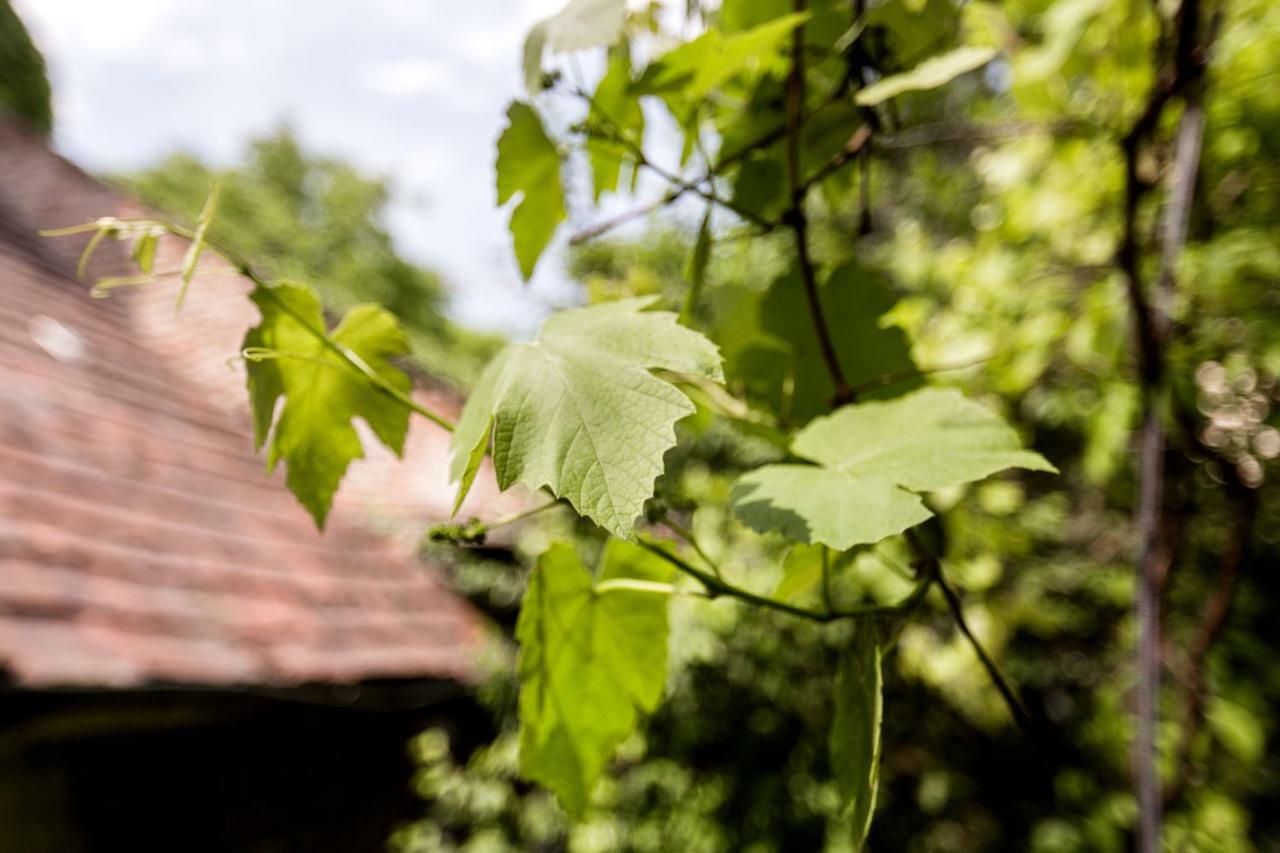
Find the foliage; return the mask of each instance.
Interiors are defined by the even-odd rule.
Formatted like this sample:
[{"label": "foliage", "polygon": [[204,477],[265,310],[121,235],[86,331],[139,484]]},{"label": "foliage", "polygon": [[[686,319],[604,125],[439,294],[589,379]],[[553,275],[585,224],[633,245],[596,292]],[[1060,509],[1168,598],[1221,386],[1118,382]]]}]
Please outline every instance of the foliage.
[{"label": "foliage", "polygon": [[666,676],[667,600],[671,587],[663,582],[673,573],[669,565],[634,545],[615,539],[605,551],[597,580],[581,564],[570,545],[558,543],[542,554],[531,575],[515,636],[520,643],[520,715],[527,722],[521,729],[520,758],[522,773],[558,792],[567,811],[580,816],[607,761],[636,725],[638,715],[652,713],[661,700]]},{"label": "foliage", "polygon": [[27,31],[8,0],[0,0],[0,70],[0,111],[10,112],[26,120],[33,127],[47,134],[51,132],[53,124],[52,98],[43,55],[32,41]]},{"label": "foliage", "polygon": [[571,503],[579,512],[616,535],[628,538],[662,468],[662,456],[676,443],[675,422],[694,412],[694,406],[676,387],[651,373],[658,369],[715,379],[722,378],[716,349],[700,335],[678,325],[670,312],[644,312],[647,300],[629,300],[562,312],[546,321],[534,342],[514,344],[493,361],[477,386],[454,433],[452,477],[462,482],[457,503],[461,502],[492,435],[494,464],[500,488],[520,481],[533,488],[545,487]]},{"label": "foliage", "polygon": [[[528,580],[454,556],[521,647],[515,685],[499,677],[489,698],[499,735],[493,746],[451,754],[435,733],[419,741],[429,817],[396,837],[402,849],[855,849],[867,842],[886,849],[1120,850],[1161,840],[1152,794],[1170,806],[1163,836],[1174,848],[1248,850],[1274,842],[1280,781],[1263,763],[1280,689],[1263,632],[1275,620],[1274,578],[1245,569],[1277,558],[1277,254],[1280,196],[1269,154],[1280,122],[1265,63],[1280,45],[1280,16],[1263,0],[1218,9],[1183,0],[1176,9],[1074,0],[992,3],[727,0],[713,11],[693,3],[674,30],[654,9],[624,18],[621,2],[576,0],[535,30],[524,54],[530,99],[511,105],[498,153],[499,204],[513,201],[512,244],[526,278],[573,207],[575,164],[591,166],[590,200],[627,188],[622,172],[647,172],[666,186],[656,204],[705,203],[697,236],[664,236],[624,252],[606,242],[575,259],[594,304],[553,315],[533,342],[513,344],[489,362],[457,426],[404,400],[358,353],[338,352],[331,367],[454,432],[452,475],[464,495],[489,455],[500,485],[547,490],[554,499],[515,556],[537,561]],[[1133,595],[1156,596],[1169,646],[1160,712],[1160,790],[1128,781],[1131,734],[1153,720],[1130,712],[1129,646],[1153,626],[1132,616]],[[542,65],[546,53],[609,46],[595,90]],[[666,110],[680,150],[661,157],[645,117]],[[111,220],[87,229],[131,239],[160,224]],[[488,527],[468,522],[438,536],[477,544]],[[300,438],[318,442],[336,425],[319,417],[298,425]],[[1135,473],[1124,463],[1138,419],[1145,461]],[[566,540],[604,554],[593,574]],[[632,215],[588,225],[583,240],[603,235]],[[573,821],[519,778],[547,785]],[[273,343],[245,355],[297,358]]]},{"label": "foliage", "polygon": [[409,347],[393,316],[373,304],[352,308],[334,331],[326,332],[320,301],[307,287],[283,282],[272,287],[258,286],[250,297],[261,313],[261,322],[244,337],[249,395],[253,410],[255,445],[260,449],[268,440],[268,468],[273,468],[281,460],[286,461],[288,486],[312,515],[318,527],[323,527],[335,492],[351,460],[363,457],[362,443],[351,422],[359,416],[388,448],[399,455],[408,429],[409,411],[397,399],[385,395],[359,370],[348,369],[342,353],[358,359],[386,383],[406,393],[413,386],[409,377],[387,361],[407,353]]},{"label": "foliage", "polygon": [[400,320],[418,361],[438,376],[465,385],[471,383],[494,349],[494,341],[458,328],[444,317],[447,293],[438,275],[400,258],[381,222],[391,189],[384,181],[369,178],[344,162],[306,151],[290,128],[284,127],[251,143],[240,165],[218,170],[187,154],[174,154],[158,165],[113,179],[152,208],[194,222],[213,184],[220,187],[218,209],[208,235],[218,244],[254,261],[268,278],[306,282],[315,288],[325,303],[342,312],[362,303],[379,303]]}]

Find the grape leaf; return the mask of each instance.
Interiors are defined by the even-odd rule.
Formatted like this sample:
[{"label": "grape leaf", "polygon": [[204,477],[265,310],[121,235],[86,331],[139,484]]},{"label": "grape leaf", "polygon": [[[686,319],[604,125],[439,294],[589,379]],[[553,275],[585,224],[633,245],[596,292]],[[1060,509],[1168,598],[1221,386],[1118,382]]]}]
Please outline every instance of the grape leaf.
[{"label": "grape leaf", "polygon": [[[666,677],[669,596],[659,587],[640,589],[596,584],[570,544],[558,543],[542,554],[531,575],[515,632],[521,647],[519,658],[520,767],[523,775],[552,789],[570,815],[581,816],[604,766],[622,741],[634,730],[641,714],[653,713],[661,699]],[[599,580],[634,578],[649,582],[668,579],[670,572],[664,561],[630,543],[612,540],[604,552]]]},{"label": "grape leaf", "polygon": [[947,53],[929,58],[909,71],[888,76],[860,90],[854,98],[859,106],[873,106],[905,92],[930,90],[944,85],[957,77],[989,62],[995,55],[995,50],[987,47],[961,47]]},{"label": "grape leaf", "polygon": [[808,19],[808,13],[791,13],[744,31],[727,36],[713,28],[697,38],[669,51],[648,68],[637,85],[644,93],[655,94],[676,90],[685,98],[694,101],[701,99],[742,73],[755,78],[771,72],[780,72],[787,66],[782,51],[794,29]]},{"label": "grape leaf", "polygon": [[523,65],[526,87],[532,95],[541,90],[543,52],[548,48],[555,52],[570,52],[613,44],[621,36],[626,16],[626,0],[570,0],[561,11],[535,24],[527,35],[523,50]]},{"label": "grape leaf", "polygon": [[459,503],[492,434],[494,464],[500,489],[519,481],[535,489],[545,487],[571,503],[577,511],[619,537],[628,536],[663,467],[663,456],[675,443],[674,423],[696,409],[676,386],[650,372],[659,368],[721,381],[720,357],[713,344],[701,335],[678,324],[670,311],[642,311],[653,299],[632,299],[557,313],[545,322],[534,342],[512,344],[485,373],[475,394],[469,399],[452,439],[451,478],[461,481]]},{"label": "grape leaf", "polygon": [[[727,374],[755,400],[770,407],[788,422],[801,424],[829,410],[829,401],[835,390],[814,334],[800,273],[794,269],[774,281],[763,295],[738,287],[720,287],[716,292],[714,337],[724,350]],[[819,285],[819,295],[830,329],[837,330],[834,349],[849,382],[856,386],[887,375],[901,374],[901,381],[865,393],[866,397],[900,393],[920,385],[918,377],[910,376],[912,364],[907,339],[900,329],[881,327],[881,316],[892,307],[893,300],[881,279],[854,261],[833,269]]]},{"label": "grape leaf", "polygon": [[[592,106],[597,118],[610,124],[613,130],[624,135],[638,146],[642,144],[645,125],[644,115],[638,99],[630,92],[631,68],[629,53],[625,46],[611,53],[606,72],[598,84],[592,99]],[[593,199],[598,202],[602,193],[617,191],[624,164],[630,165],[633,180],[636,174],[631,150],[620,143],[592,135],[586,142],[586,148],[591,166]]]},{"label": "grape leaf", "polygon": [[833,772],[846,814],[853,820],[854,850],[861,849],[870,825],[878,788],[881,728],[883,713],[881,652],[875,620],[866,619],[859,622],[851,645],[842,652],[834,685],[835,711],[829,739],[829,748]]},{"label": "grape leaf", "polygon": [[996,415],[952,389],[927,388],[890,401],[850,405],[811,423],[792,441],[792,453],[816,465],[783,464],[763,466],[740,478],[733,491],[734,512],[748,525],[760,531],[778,531],[798,542],[821,542],[838,550],[875,542],[920,523],[931,516],[918,494],[974,481],[1011,466],[1040,471],[1056,471],[1040,454],[1021,449],[1017,434]]},{"label": "grape leaf", "polygon": [[522,197],[513,210],[509,223],[514,249],[523,279],[529,279],[540,256],[550,241],[557,227],[566,217],[564,194],[561,182],[560,155],[555,145],[547,135],[537,114],[528,104],[516,100],[507,110],[508,125],[499,139],[496,165],[498,204],[503,206],[517,194]]},{"label": "grape leaf", "polygon": [[[409,346],[393,315],[376,305],[355,305],[333,331],[327,333],[320,301],[308,287],[291,283],[255,287],[250,297],[261,313],[261,322],[247,332],[242,345],[246,353],[247,381],[253,418],[256,450],[268,442],[268,471],[283,458],[287,468],[286,483],[322,530],[336,490],[351,461],[365,455],[352,422],[356,417],[364,420],[383,444],[399,456],[408,430],[409,409],[386,395],[338,354],[341,349],[362,360],[387,383],[406,392],[413,386],[409,377],[387,360],[408,353]],[[282,395],[285,401],[276,417],[276,404]]]}]

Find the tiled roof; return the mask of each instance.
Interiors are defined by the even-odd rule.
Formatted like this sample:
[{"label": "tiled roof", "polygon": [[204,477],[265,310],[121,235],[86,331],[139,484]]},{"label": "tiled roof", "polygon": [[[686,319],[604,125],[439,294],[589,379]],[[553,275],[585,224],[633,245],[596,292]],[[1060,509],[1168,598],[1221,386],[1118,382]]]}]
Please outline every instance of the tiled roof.
[{"label": "tiled roof", "polygon": [[[268,477],[252,452],[241,376],[226,365],[254,310],[236,296],[247,285],[230,275],[201,276],[184,316],[174,321],[170,295],[141,292],[99,301],[73,275],[78,245],[37,240],[35,230],[126,212],[126,204],[19,128],[0,121],[0,680],[27,687],[124,687],[157,684],[219,686],[357,682],[374,679],[469,678],[483,633],[477,616],[404,548],[368,530],[368,501],[341,499],[323,536],[284,488],[281,473]],[[113,248],[98,263],[98,272],[112,272],[121,263]],[[355,479],[372,493],[376,462]],[[169,244],[163,251],[171,263],[183,247]]]}]

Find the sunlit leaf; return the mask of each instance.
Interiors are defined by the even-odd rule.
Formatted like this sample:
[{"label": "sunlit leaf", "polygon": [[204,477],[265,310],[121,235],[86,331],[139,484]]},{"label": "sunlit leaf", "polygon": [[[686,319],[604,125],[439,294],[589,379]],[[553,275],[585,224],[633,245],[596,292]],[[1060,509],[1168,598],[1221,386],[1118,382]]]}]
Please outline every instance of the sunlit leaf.
[{"label": "sunlit leaf", "polygon": [[631,543],[614,540],[606,548],[598,581],[594,581],[570,544],[556,543],[540,557],[530,577],[515,634],[521,646],[518,667],[520,682],[520,767],[523,775],[552,789],[570,815],[581,815],[606,764],[621,743],[635,728],[641,715],[653,712],[661,700],[666,676],[669,597],[656,584],[644,589],[597,583],[626,578],[650,581],[665,579],[671,572],[664,562]]},{"label": "sunlit leaf", "polygon": [[868,619],[859,622],[851,644],[841,654],[834,687],[835,710],[829,741],[832,768],[846,816],[852,821],[855,851],[863,846],[871,821],[879,783],[880,743],[883,712],[881,653],[876,622]]},{"label": "sunlit leaf", "polygon": [[478,393],[469,399],[452,440],[452,475],[466,486],[492,434],[494,464],[501,489],[519,481],[533,488],[545,487],[616,536],[628,536],[663,467],[663,456],[675,443],[674,423],[696,409],[676,386],[652,373],[656,368],[721,380],[720,355],[705,337],[678,324],[674,313],[644,310],[653,300],[634,299],[560,312],[545,322],[534,342],[513,344],[486,373]]},{"label": "sunlit leaf", "polygon": [[[387,361],[409,352],[407,343],[393,315],[376,306],[354,306],[332,332],[327,332],[320,304],[312,290],[300,285],[284,283],[270,287],[258,286],[250,297],[261,312],[261,322],[247,332],[243,344],[257,449],[267,443],[269,470],[283,459],[287,469],[286,484],[313,517],[318,527],[323,528],[334,494],[351,461],[363,456],[360,439],[352,423],[357,417],[365,421],[381,442],[398,455],[402,452],[410,410],[381,391],[366,376],[353,369],[339,353],[342,349],[365,363],[391,386],[407,392],[413,384],[407,375]],[[285,399],[276,416],[279,398]]]},{"label": "sunlit leaf", "polygon": [[554,52],[570,52],[613,44],[621,35],[626,15],[626,0],[571,0],[561,11],[537,23],[529,32],[523,50],[523,65],[527,90],[532,94],[541,90],[541,67],[543,52],[548,48]]},{"label": "sunlit leaf", "polygon": [[[645,120],[639,101],[631,91],[631,67],[629,53],[625,48],[612,51],[607,69],[592,97],[593,118],[597,121],[606,122],[614,133],[621,134],[637,146],[642,145],[645,126]],[[591,166],[593,198],[597,201],[603,193],[617,190],[624,165],[635,166],[629,147],[618,142],[591,135],[585,144]]]},{"label": "sunlit leaf", "polygon": [[743,476],[734,487],[734,511],[748,525],[760,531],[777,531],[796,541],[823,543],[839,550],[878,541],[912,527],[931,516],[918,494],[978,480],[1010,466],[1039,471],[1056,470],[1037,453],[1021,449],[1017,434],[996,415],[952,389],[927,388],[891,401],[845,406],[833,414],[813,421],[793,440],[792,453],[817,465],[782,464],[763,466]]},{"label": "sunlit leaf", "polygon": [[908,91],[924,91],[940,87],[956,78],[989,62],[995,55],[995,50],[987,47],[962,47],[942,55],[930,58],[909,71],[888,76],[860,90],[855,97],[856,103],[862,106],[873,106]]},{"label": "sunlit leaf", "polygon": [[507,112],[508,124],[498,142],[496,164],[498,204],[504,205],[519,193],[520,199],[512,212],[509,224],[515,252],[522,276],[529,279],[540,256],[553,237],[556,228],[566,217],[565,203],[560,170],[560,155],[555,145],[547,135],[536,112],[527,104],[518,101],[512,103]]},{"label": "sunlit leaf", "polygon": [[786,15],[743,32],[725,36],[718,30],[713,29],[665,54],[647,70],[642,80],[643,91],[656,92],[678,89],[683,97],[693,100],[702,98],[740,74],[756,77],[786,68],[783,50],[793,30],[808,18],[808,13],[794,13]]}]

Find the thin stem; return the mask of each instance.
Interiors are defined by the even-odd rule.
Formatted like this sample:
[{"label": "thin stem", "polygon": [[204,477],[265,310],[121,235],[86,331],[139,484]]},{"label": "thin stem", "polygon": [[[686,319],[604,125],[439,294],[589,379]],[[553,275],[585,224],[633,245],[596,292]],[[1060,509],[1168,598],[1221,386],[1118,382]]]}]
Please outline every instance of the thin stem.
[{"label": "thin stem", "polygon": [[[787,111],[786,164],[791,203],[783,221],[790,226],[795,238],[798,264],[811,317],[822,356],[835,388],[833,402],[838,406],[852,401],[854,397],[841,367],[822,308],[815,269],[809,250],[804,204],[808,187],[801,174],[800,155],[806,83],[804,51],[804,27],[799,25],[793,32],[791,69],[787,81]],[[806,10],[806,0],[794,0],[794,10],[798,13]]]},{"label": "thin stem", "polygon": [[929,579],[923,579],[910,596],[897,604],[887,605],[868,605],[831,612],[816,611],[796,606],[754,593],[723,580],[715,575],[700,569],[652,541],[642,538],[636,540],[640,546],[669,562],[679,570],[700,582],[710,598],[725,596],[738,599],[747,603],[819,623],[828,623],[843,619],[888,615],[898,613],[914,605],[927,589]]},{"label": "thin stem", "polygon": [[1007,706],[1015,722],[1025,735],[1032,735],[1032,723],[1029,715],[994,661],[971,630],[964,616],[961,602],[957,594],[944,577],[940,567],[935,562],[932,572],[947,602],[957,626],[970,643]]},{"label": "thin stem", "polygon": [[658,596],[678,596],[678,594],[705,597],[705,593],[697,589],[682,589],[674,584],[666,584],[660,583],[656,580],[642,580],[638,578],[610,578],[602,581],[594,586],[595,593],[620,592],[641,592],[658,594]]},{"label": "thin stem", "polygon": [[671,519],[665,512],[662,517],[662,523],[693,548],[695,552],[704,563],[710,567],[717,578],[722,580],[722,573],[717,563],[705,552],[691,532]]},{"label": "thin stem", "polygon": [[560,504],[559,499],[553,497],[548,501],[523,511],[518,512],[501,519],[484,525],[487,532],[514,524],[553,508]]}]

